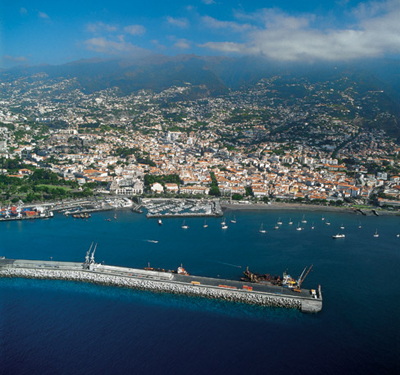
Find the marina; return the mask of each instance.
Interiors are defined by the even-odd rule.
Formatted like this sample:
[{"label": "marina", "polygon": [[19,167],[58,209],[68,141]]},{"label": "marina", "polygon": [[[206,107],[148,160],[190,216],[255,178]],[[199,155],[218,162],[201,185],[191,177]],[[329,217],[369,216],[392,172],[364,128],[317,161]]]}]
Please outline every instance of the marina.
[{"label": "marina", "polygon": [[[85,365],[88,351],[98,360],[111,356],[123,364],[120,368],[127,371],[138,364],[131,359],[133,351],[143,361],[151,362],[155,349],[162,364],[156,368],[161,373],[173,372],[182,361],[189,369],[193,361],[218,361],[224,355],[221,373],[234,356],[242,359],[240,371],[265,371],[265,358],[273,369],[279,372],[288,357],[288,342],[296,341],[299,349],[293,351],[290,371],[295,373],[313,359],[311,373],[329,372],[365,373],[396,373],[398,331],[388,327],[396,327],[399,302],[390,296],[396,295],[396,284],[386,282],[396,278],[399,261],[399,217],[367,216],[338,213],[329,213],[330,226],[324,225],[320,213],[305,212],[308,221],[301,232],[295,230],[304,212],[224,211],[224,217],[229,226],[229,230],[221,231],[221,218],[162,218],[163,225],[126,209],[117,210],[117,221],[109,211],[95,213],[86,221],[55,214],[56,220],[16,221],[3,224],[1,256],[5,256],[4,261],[36,259],[49,266],[37,268],[12,267],[13,276],[0,278],[0,298],[3,304],[1,329],[3,333],[6,362],[15,365],[22,354],[34,364],[40,357],[40,373],[92,373],[92,364]],[[244,296],[256,296],[255,291],[263,284],[240,280],[246,270],[264,277],[265,272],[283,277],[283,271],[298,278],[306,265],[314,265],[301,287],[302,292],[321,285],[323,309],[315,314],[302,313],[298,307],[288,308],[237,301],[233,292]],[[203,288],[196,285],[176,284],[144,278],[123,277],[111,272],[103,274],[83,269],[84,256],[90,243],[95,240],[98,244],[95,264],[134,269],[144,273],[146,267],[174,270],[182,263],[190,275],[185,277],[213,279],[226,287]],[[343,222],[347,238],[341,240],[331,239]],[[55,266],[71,262],[81,268],[76,271],[61,270]],[[185,293],[189,291],[224,294],[226,299]],[[80,372],[65,357],[65,351],[79,359]],[[267,341],[277,348],[271,359],[266,348]],[[276,231],[271,229],[280,215],[283,225]],[[171,286],[179,288],[179,293],[157,289]],[[266,235],[259,232],[261,222],[267,230]],[[175,355],[177,360],[168,368],[169,359]],[[190,228],[186,231],[181,228],[183,219]],[[297,292],[282,288],[297,298]],[[380,238],[372,238],[377,228]],[[229,224],[234,215],[238,223]],[[147,365],[139,365],[141,370],[147,371]],[[204,347],[208,349],[204,355],[199,354]],[[244,291],[243,285],[254,290]],[[316,363],[314,358],[324,358]]]}]

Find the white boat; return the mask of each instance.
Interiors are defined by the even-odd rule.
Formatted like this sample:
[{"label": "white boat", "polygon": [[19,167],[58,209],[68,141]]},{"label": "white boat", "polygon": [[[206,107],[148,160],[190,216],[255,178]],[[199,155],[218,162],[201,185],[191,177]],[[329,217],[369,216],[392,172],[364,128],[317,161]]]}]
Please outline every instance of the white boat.
[{"label": "white boat", "polygon": [[298,223],[298,227],[295,229],[298,231],[304,230],[302,229],[304,228],[300,227],[300,223]]},{"label": "white boat", "polygon": [[236,223],[236,218],[235,215],[231,221],[231,223]]},{"label": "white boat", "polygon": [[325,219],[323,216],[321,220],[324,221]]},{"label": "white boat", "polygon": [[311,228],[313,230],[315,228],[314,223],[313,221]]},{"label": "white boat", "polygon": [[181,229],[187,229],[190,227],[186,225],[184,220],[181,227],[183,228]]},{"label": "white boat", "polygon": [[335,234],[337,235],[333,235],[332,238],[335,239],[345,238],[345,234]]},{"label": "white boat", "polygon": [[158,225],[162,226],[161,225],[163,224],[161,219],[158,220]]},{"label": "white boat", "polygon": [[288,225],[292,225],[293,223],[292,219],[290,218]]},{"label": "white boat", "polygon": [[207,221],[206,223],[206,219],[203,226],[203,228],[207,228],[208,226]]},{"label": "white boat", "polygon": [[373,236],[376,238],[380,236],[379,235],[377,229],[376,230]]},{"label": "white boat", "polygon": [[301,221],[303,223],[307,223],[307,220],[305,220],[305,215],[303,215],[303,217]]},{"label": "white boat", "polygon": [[277,222],[277,225],[282,225],[282,222],[280,217]]},{"label": "white boat", "polygon": [[229,227],[225,224],[220,228],[224,230],[228,228]]},{"label": "white boat", "polygon": [[344,227],[343,222],[340,227],[341,230],[342,228],[342,230],[346,228]]},{"label": "white boat", "polygon": [[259,231],[261,233],[266,233],[266,231],[263,227],[263,224],[261,224]]},{"label": "white boat", "polygon": [[358,228],[361,229],[362,228],[361,223],[359,223]]},{"label": "white boat", "polygon": [[226,222],[224,218],[223,218],[221,222],[221,226],[226,226]]}]

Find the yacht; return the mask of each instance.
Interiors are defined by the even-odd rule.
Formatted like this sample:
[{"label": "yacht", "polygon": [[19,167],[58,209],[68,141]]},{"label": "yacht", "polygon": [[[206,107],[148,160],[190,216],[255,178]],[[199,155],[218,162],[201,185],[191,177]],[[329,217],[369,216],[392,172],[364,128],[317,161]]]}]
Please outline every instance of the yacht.
[{"label": "yacht", "polygon": [[298,231],[300,231],[304,228],[300,227],[300,223],[298,223],[298,227],[295,229]]},{"label": "yacht", "polygon": [[361,223],[361,221],[358,226],[359,230],[360,229],[362,228]]},{"label": "yacht", "polygon": [[282,222],[280,217],[277,222],[277,225],[282,225]]},{"label": "yacht", "polygon": [[303,223],[307,223],[307,219],[306,221],[305,216],[304,214],[301,221]]},{"label": "yacht", "polygon": [[346,228],[344,227],[343,222],[340,227],[341,230],[342,228],[342,230]]},{"label": "yacht", "polygon": [[184,223],[186,222],[184,220],[181,227],[183,228],[181,229],[187,229],[190,227]]},{"label": "yacht", "polygon": [[293,222],[291,218],[290,219],[288,224],[291,225],[293,224]]},{"label": "yacht", "polygon": [[263,224],[261,224],[259,231],[261,233],[266,233],[266,231],[263,227]]},{"label": "yacht", "polygon": [[223,224],[221,228],[224,230],[228,228],[228,227],[224,222],[224,226]]},{"label": "yacht", "polygon": [[313,221],[311,228],[313,230],[315,228],[314,223]]},{"label": "yacht", "polygon": [[203,226],[203,228],[207,228],[208,226],[207,221],[206,223],[206,219]]},{"label": "yacht", "polygon": [[379,238],[379,235],[377,229],[376,230],[373,236],[377,238],[378,236]]},{"label": "yacht", "polygon": [[337,235],[333,235],[332,238],[335,239],[345,238],[345,234],[335,234]]},{"label": "yacht", "polygon": [[231,223],[236,223],[236,218],[235,215],[231,221]]}]

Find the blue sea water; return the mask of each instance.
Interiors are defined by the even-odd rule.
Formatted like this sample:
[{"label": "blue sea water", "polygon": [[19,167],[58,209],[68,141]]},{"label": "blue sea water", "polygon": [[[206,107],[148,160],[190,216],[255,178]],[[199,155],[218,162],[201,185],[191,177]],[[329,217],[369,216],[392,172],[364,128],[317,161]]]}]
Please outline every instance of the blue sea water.
[{"label": "blue sea water", "polygon": [[[400,290],[398,285],[400,249],[400,217],[366,217],[340,213],[324,214],[331,226],[324,225],[321,213],[305,212],[307,223],[303,232],[295,230],[304,212],[226,212],[229,229],[221,231],[220,219],[208,219],[209,228],[203,228],[204,219],[186,219],[189,229],[183,231],[181,219],[167,219],[161,227],[155,221],[129,211],[118,211],[117,220],[107,221],[113,215],[108,212],[95,214],[89,221],[58,216],[52,219],[1,223],[0,255],[12,258],[82,261],[92,241],[97,242],[96,260],[109,264],[137,267],[151,266],[172,269],[181,264],[192,274],[237,279],[248,265],[252,271],[280,274],[287,269],[294,276],[298,276],[306,265],[315,265],[304,283],[304,288],[314,288],[321,284],[324,300],[323,311],[314,315],[304,314],[296,310],[252,306],[204,299],[61,281],[13,279],[0,279],[0,374],[132,374],[148,372],[162,374],[185,373],[196,374],[290,373],[295,374],[393,374],[400,372]],[[333,240],[331,235],[344,231],[346,239]],[[283,223],[278,230],[273,229],[279,215]],[[228,222],[234,213],[237,220],[236,224]],[[262,222],[267,234],[258,233]],[[376,228],[380,238],[373,237]],[[288,226],[290,216],[295,223]]]}]

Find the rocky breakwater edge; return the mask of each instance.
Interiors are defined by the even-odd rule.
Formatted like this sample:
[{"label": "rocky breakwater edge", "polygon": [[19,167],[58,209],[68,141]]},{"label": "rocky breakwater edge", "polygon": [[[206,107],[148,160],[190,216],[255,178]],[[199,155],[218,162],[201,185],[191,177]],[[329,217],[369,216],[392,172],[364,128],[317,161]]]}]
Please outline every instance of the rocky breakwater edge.
[{"label": "rocky breakwater edge", "polygon": [[177,294],[242,303],[248,304],[296,309],[308,312],[316,312],[320,310],[309,311],[300,299],[261,293],[236,290],[228,290],[215,287],[185,284],[180,282],[168,281],[145,280],[135,277],[110,275],[100,272],[85,270],[66,270],[40,269],[18,268],[0,268],[0,277],[13,277],[37,279],[48,279],[65,280],[79,282],[87,282],[102,285],[113,286],[167,293]]}]

